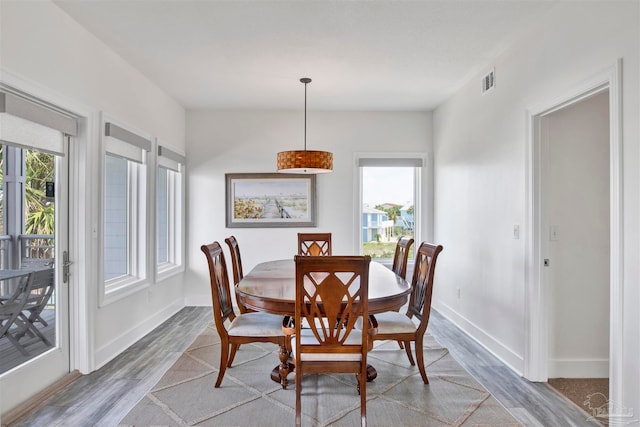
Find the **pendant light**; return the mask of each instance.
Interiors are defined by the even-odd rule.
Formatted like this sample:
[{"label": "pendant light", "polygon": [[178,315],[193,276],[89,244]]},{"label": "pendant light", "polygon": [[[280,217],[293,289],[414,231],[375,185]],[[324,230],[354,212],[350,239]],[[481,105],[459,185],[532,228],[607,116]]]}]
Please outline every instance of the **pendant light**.
[{"label": "pendant light", "polygon": [[324,151],[314,151],[306,149],[306,127],[307,105],[307,84],[311,82],[311,78],[301,78],[299,82],[304,83],[305,87],[304,127],[304,150],[290,150],[277,153],[277,168],[279,173],[292,173],[315,174],[332,172],[333,166],[333,153]]}]

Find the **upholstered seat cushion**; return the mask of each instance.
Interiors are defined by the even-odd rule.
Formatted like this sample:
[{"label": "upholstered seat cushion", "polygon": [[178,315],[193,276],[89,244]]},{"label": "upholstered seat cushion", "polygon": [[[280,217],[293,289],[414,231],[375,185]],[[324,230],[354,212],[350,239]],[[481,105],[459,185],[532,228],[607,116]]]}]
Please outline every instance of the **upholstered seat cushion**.
[{"label": "upholstered seat cushion", "polygon": [[[356,353],[303,353],[301,361],[357,361],[361,360],[361,352]],[[301,332],[301,344],[308,345],[319,345],[317,340],[311,329],[303,329]],[[344,344],[351,345],[360,345],[362,342],[362,331],[355,329],[353,329],[347,338]],[[296,344],[297,336],[293,335],[291,344],[293,351],[293,355],[297,361],[296,348]]]},{"label": "upholstered seat cushion", "polygon": [[[378,325],[377,330],[377,334],[386,334],[409,333],[413,333],[416,331],[417,327],[413,320],[408,317],[403,313],[389,311],[391,312],[385,312],[375,315]],[[361,326],[361,321],[359,320],[359,326]]]},{"label": "upholstered seat cushion", "polygon": [[249,312],[237,316],[234,321],[226,326],[227,331],[230,336],[251,336],[255,337],[264,336],[283,336],[282,325],[282,321],[283,317],[278,315],[259,312]]}]

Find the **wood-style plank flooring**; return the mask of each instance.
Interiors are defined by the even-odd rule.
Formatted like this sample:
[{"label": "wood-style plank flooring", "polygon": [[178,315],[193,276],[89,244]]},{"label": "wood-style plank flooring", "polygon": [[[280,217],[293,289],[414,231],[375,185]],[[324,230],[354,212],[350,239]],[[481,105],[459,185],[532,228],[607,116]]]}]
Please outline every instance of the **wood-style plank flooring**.
[{"label": "wood-style plank flooring", "polygon": [[[115,426],[152,387],[212,318],[211,308],[203,307],[186,307],[98,371],[80,378],[58,394],[45,401],[39,408],[12,425],[17,426]],[[457,361],[480,382],[524,425],[550,427],[595,425],[587,420],[586,414],[545,384],[528,382],[516,374],[437,312],[433,311],[428,331],[435,336],[442,345],[448,348]]]}]

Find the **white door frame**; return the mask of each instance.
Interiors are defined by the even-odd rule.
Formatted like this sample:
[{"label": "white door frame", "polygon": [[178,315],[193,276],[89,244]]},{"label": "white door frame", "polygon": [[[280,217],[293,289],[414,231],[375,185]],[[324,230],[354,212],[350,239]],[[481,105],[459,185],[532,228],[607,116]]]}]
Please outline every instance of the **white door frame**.
[{"label": "white door frame", "polygon": [[[69,220],[68,235],[68,248],[72,265],[69,280],[64,286],[68,286],[68,317],[69,371],[77,370],[85,375],[93,370],[95,365],[93,346],[93,317],[88,307],[96,306],[96,291],[84,284],[95,282],[87,266],[95,262],[94,237],[90,223],[91,211],[91,195],[95,192],[92,187],[93,181],[87,171],[95,170],[95,165],[90,164],[91,155],[96,149],[97,143],[94,131],[98,122],[98,113],[93,109],[46,87],[24,78],[9,70],[0,67],[1,82],[13,88],[72,113],[79,119],[80,127],[78,134],[69,146],[68,191],[68,216]],[[51,384],[35,382],[14,395],[17,403],[39,389],[43,389]],[[8,405],[5,409],[0,404],[0,413],[14,405]]]},{"label": "white door frame", "polygon": [[[541,117],[580,101],[603,90],[609,89],[610,151],[610,358],[609,366],[610,384],[610,399],[619,402],[622,380],[623,264],[623,222],[622,165],[621,114],[621,59],[612,66],[582,82],[555,99],[545,101],[527,110],[528,129],[527,148],[527,205],[525,260],[525,332],[524,377],[532,381],[548,381],[548,307],[546,303],[548,292],[544,278],[542,246],[543,233],[541,229],[542,213],[541,209],[542,185],[542,149],[540,129]],[[611,386],[617,385],[618,389]]]}]

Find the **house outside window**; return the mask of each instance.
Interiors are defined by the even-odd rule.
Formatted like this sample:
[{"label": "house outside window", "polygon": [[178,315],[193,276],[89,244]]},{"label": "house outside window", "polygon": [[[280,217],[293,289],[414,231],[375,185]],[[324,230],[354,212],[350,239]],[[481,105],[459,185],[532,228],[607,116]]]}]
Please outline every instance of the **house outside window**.
[{"label": "house outside window", "polygon": [[183,259],[184,247],[184,187],[185,157],[163,146],[158,145],[158,161],[156,191],[156,278],[162,278],[174,272],[183,271],[184,267]]},{"label": "house outside window", "polygon": [[[391,262],[398,239],[403,236],[411,237],[420,236],[419,212],[424,155],[419,153],[371,153],[358,153],[355,158],[359,176],[358,188],[360,192],[359,227],[360,252],[383,262]],[[413,247],[410,252],[410,258],[413,253]]]},{"label": "house outside window", "polygon": [[151,145],[151,140],[130,129],[106,119],[103,122],[103,189],[104,193],[102,213],[103,219],[103,259],[102,266],[103,278],[99,302],[103,305],[123,297],[143,286],[148,285],[147,261],[147,227],[148,183],[147,160]]}]

